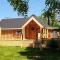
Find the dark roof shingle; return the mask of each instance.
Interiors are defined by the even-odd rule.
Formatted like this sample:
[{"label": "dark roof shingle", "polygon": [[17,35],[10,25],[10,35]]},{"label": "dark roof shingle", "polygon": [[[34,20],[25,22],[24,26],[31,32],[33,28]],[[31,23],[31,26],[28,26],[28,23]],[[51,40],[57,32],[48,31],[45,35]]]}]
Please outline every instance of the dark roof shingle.
[{"label": "dark roof shingle", "polygon": [[3,28],[21,28],[26,22],[27,21],[33,16],[37,21],[45,27],[49,27],[48,24],[45,24],[42,19],[38,19],[36,16],[32,15],[32,16],[26,19],[24,18],[18,18],[6,19],[2,19],[0,22],[0,27]]},{"label": "dark roof shingle", "polygon": [[2,19],[0,23],[0,26],[3,28],[21,28],[21,26],[27,21],[23,18],[13,18],[11,19]]}]

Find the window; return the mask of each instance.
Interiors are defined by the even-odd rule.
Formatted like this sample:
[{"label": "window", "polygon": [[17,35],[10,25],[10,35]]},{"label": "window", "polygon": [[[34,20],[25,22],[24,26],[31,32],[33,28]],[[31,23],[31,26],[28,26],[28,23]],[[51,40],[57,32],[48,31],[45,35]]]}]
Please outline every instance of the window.
[{"label": "window", "polygon": [[16,34],[18,35],[23,33],[21,31],[17,31]]}]

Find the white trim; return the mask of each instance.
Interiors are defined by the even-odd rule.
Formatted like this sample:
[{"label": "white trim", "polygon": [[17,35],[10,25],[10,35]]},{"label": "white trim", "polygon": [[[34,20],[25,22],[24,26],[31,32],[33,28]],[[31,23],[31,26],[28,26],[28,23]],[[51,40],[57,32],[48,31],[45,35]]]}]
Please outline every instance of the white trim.
[{"label": "white trim", "polygon": [[22,29],[20,28],[1,28],[1,30],[9,30],[18,29]]},{"label": "white trim", "polygon": [[22,30],[30,21],[34,20],[42,29],[44,27],[32,16],[22,27]]},{"label": "white trim", "polygon": [[43,28],[43,25],[42,25],[32,16],[21,28],[1,28],[2,30],[6,30],[11,29],[9,30],[14,29],[23,29],[29,22],[33,20],[42,28]]}]

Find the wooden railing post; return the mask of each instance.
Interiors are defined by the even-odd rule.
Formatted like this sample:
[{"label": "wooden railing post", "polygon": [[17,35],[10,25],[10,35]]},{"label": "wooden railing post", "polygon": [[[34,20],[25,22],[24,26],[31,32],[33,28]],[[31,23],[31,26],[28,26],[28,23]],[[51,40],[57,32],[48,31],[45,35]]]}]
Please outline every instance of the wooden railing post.
[{"label": "wooden railing post", "polygon": [[0,28],[0,41],[1,39],[1,26]]}]

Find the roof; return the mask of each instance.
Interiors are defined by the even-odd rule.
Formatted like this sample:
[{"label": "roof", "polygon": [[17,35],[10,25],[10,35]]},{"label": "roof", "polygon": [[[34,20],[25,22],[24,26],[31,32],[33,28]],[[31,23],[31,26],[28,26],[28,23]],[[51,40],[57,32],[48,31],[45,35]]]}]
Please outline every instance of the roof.
[{"label": "roof", "polygon": [[0,27],[5,28],[21,28],[21,26],[27,21],[23,18],[13,18],[11,19],[2,19],[0,23]]},{"label": "roof", "polygon": [[37,19],[39,23],[41,23],[45,28],[50,26],[44,22],[43,19]]},{"label": "roof", "polygon": [[45,27],[49,27],[50,26],[46,23],[44,21],[42,18],[39,18],[34,15],[32,15],[37,21]]},{"label": "roof", "polygon": [[49,27],[48,24],[45,24],[42,19],[38,19],[35,15],[33,15],[30,17],[26,19],[24,18],[16,18],[6,19],[2,19],[0,22],[0,27],[3,28],[20,28],[33,16],[39,23],[45,27]]}]

